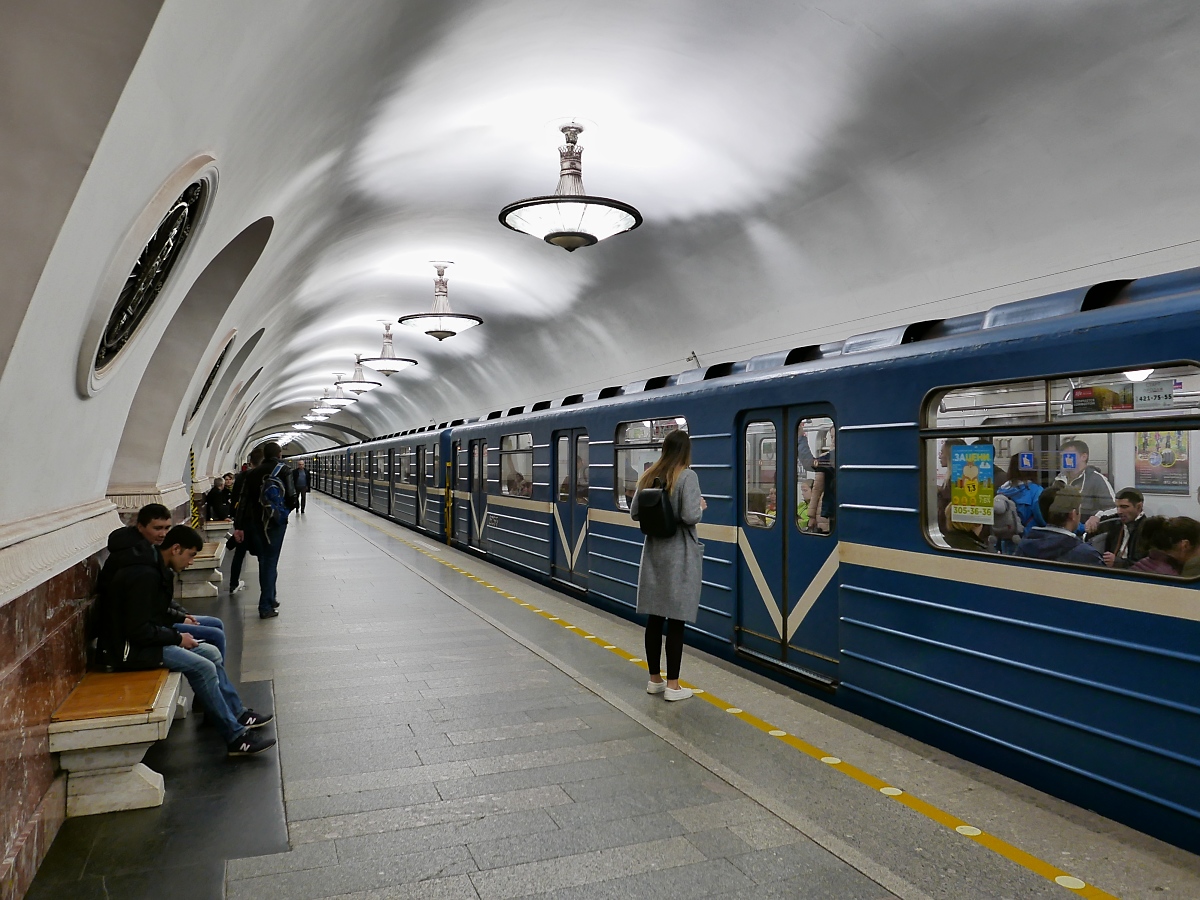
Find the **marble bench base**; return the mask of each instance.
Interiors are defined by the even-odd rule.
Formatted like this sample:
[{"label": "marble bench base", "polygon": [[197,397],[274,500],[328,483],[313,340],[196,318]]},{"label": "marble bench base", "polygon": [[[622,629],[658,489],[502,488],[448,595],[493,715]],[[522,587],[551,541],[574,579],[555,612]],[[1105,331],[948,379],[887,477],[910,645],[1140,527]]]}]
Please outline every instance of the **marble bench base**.
[{"label": "marble bench base", "polygon": [[49,730],[49,749],[59,754],[59,765],[67,775],[67,817],[160,806],[165,795],[164,778],[140,762],[151,745],[167,736],[173,720],[178,717],[182,678],[181,673],[169,673],[156,698],[153,709],[146,713],[51,723]]},{"label": "marble bench base", "polygon": [[197,556],[191,566],[180,574],[176,582],[174,595],[176,599],[215,598],[219,593],[218,586],[222,579],[220,567],[225,551],[224,541],[205,542],[204,549]]}]

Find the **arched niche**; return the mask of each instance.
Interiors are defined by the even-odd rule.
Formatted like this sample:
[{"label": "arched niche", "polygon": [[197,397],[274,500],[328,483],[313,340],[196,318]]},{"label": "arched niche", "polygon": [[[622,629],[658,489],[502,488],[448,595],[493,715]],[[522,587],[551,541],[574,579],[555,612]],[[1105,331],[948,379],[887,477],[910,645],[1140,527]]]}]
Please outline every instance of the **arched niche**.
[{"label": "arched niche", "polygon": [[[210,347],[225,313],[262,254],[273,230],[273,219],[267,216],[246,227],[213,258],[191,287],[167,327],[144,373],[130,408],[110,476],[108,494],[121,506],[137,503],[154,494],[171,494],[162,498],[170,507],[186,500],[187,490],[176,480],[187,459],[166,459],[171,435],[178,435],[190,409],[186,407],[187,397],[192,396],[208,373],[202,370],[202,363],[211,357]],[[237,370],[231,363],[226,377]],[[123,505],[122,497],[137,498]],[[210,396],[208,406],[215,406]]]}]

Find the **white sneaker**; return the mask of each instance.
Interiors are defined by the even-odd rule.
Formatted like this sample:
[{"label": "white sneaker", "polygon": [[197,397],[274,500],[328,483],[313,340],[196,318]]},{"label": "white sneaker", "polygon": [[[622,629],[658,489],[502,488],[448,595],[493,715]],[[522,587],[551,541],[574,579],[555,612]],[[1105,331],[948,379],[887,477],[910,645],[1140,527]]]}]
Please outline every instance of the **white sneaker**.
[{"label": "white sneaker", "polygon": [[242,591],[246,587],[246,583],[244,580],[240,580],[237,584],[229,593],[236,593]]},{"label": "white sneaker", "polygon": [[648,681],[646,688],[646,692],[649,694],[659,694],[664,693],[667,689],[666,680],[658,682]]},{"label": "white sneaker", "polygon": [[682,687],[676,690],[667,688],[664,693],[666,701],[676,701],[685,700],[693,696],[693,690]]}]

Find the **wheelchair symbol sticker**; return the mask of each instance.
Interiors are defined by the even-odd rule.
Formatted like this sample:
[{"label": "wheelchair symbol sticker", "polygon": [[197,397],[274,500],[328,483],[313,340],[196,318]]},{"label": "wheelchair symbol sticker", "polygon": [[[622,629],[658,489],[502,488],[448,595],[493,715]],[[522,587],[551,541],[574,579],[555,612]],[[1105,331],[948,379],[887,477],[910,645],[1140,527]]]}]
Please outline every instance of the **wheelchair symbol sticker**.
[{"label": "wheelchair symbol sticker", "polygon": [[1023,452],[1019,454],[1019,469],[1022,471],[1031,471],[1035,469],[1035,462],[1034,453],[1030,452]]},{"label": "wheelchair symbol sticker", "polygon": [[1066,470],[1073,470],[1078,467],[1077,456],[1077,452],[1062,452],[1062,468]]}]

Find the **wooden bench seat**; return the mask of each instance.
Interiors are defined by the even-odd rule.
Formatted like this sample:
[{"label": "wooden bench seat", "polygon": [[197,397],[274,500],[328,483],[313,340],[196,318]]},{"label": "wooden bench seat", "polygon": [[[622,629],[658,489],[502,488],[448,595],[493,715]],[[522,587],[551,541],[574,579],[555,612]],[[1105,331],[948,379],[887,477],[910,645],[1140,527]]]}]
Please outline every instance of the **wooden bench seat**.
[{"label": "wooden bench seat", "polygon": [[50,719],[49,750],[59,754],[59,765],[67,775],[67,817],[162,805],[165,792],[163,777],[140,762],[153,742],[165,738],[175,717],[180,717],[181,674],[158,670],[118,673],[88,673]]}]

